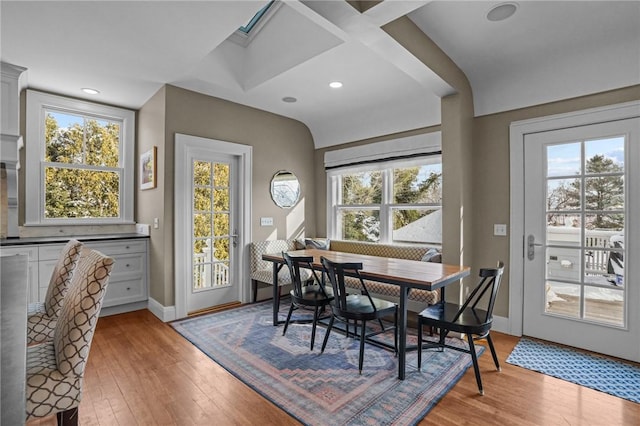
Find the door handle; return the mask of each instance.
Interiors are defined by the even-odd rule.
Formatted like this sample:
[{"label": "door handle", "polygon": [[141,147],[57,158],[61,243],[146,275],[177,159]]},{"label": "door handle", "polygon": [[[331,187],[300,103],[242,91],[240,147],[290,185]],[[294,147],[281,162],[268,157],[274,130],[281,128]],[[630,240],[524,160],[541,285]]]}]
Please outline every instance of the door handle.
[{"label": "door handle", "polygon": [[232,240],[232,244],[234,248],[237,247],[238,237],[238,233],[237,229],[234,229],[234,234],[230,235],[230,236]]},{"label": "door handle", "polygon": [[527,256],[528,260],[533,260],[535,257],[535,247],[537,246],[539,247],[543,245],[543,244],[535,242],[535,238],[533,234],[529,234],[527,238]]}]

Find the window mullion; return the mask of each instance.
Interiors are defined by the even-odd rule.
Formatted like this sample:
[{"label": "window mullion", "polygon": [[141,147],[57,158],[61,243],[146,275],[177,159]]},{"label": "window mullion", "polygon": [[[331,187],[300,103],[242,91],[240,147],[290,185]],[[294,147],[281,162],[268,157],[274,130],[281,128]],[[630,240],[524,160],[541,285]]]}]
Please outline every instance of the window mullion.
[{"label": "window mullion", "polygon": [[380,243],[389,243],[391,240],[392,218],[391,212],[389,206],[393,200],[393,182],[392,169],[384,169],[382,175],[382,198],[380,208]]}]

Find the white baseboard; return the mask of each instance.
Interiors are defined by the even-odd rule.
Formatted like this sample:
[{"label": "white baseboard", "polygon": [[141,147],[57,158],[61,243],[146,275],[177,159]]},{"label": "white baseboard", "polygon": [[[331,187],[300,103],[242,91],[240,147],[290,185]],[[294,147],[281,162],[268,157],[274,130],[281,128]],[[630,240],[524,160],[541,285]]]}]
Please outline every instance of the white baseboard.
[{"label": "white baseboard", "polygon": [[147,309],[151,312],[163,322],[167,322],[172,321],[176,319],[176,313],[175,306],[164,306],[154,299],[149,297]]},{"label": "white baseboard", "polygon": [[510,327],[509,318],[506,317],[496,316],[494,314],[493,319],[492,330],[506,334],[512,334],[510,330]]},{"label": "white baseboard", "polygon": [[147,304],[146,300],[141,302],[137,302],[119,305],[114,306],[110,307],[103,307],[100,312],[100,317],[108,316],[113,315],[139,310],[147,308]]}]

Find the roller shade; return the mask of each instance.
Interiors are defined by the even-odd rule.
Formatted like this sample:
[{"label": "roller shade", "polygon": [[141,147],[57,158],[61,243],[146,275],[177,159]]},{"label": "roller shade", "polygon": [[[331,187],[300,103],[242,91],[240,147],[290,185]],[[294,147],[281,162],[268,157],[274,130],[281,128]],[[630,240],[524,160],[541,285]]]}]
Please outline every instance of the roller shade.
[{"label": "roller shade", "polygon": [[390,161],[409,158],[441,154],[441,132],[429,133],[353,147],[335,150],[326,152],[324,158],[325,169],[327,170],[357,165],[386,161]]}]

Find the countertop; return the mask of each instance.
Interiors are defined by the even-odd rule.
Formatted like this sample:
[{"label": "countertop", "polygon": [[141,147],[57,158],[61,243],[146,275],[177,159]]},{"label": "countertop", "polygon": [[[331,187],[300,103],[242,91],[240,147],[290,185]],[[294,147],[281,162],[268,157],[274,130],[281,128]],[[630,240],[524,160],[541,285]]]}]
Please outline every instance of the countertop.
[{"label": "countertop", "polygon": [[43,244],[66,243],[69,239],[74,238],[82,242],[101,241],[124,239],[140,239],[149,238],[148,235],[136,233],[118,233],[116,234],[81,235],[64,235],[56,236],[36,237],[12,238],[0,239],[0,246],[9,246],[30,245]]}]

